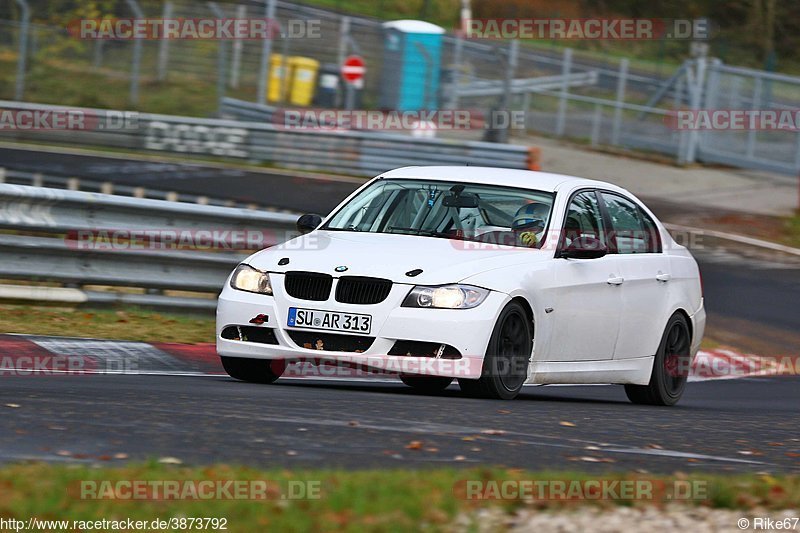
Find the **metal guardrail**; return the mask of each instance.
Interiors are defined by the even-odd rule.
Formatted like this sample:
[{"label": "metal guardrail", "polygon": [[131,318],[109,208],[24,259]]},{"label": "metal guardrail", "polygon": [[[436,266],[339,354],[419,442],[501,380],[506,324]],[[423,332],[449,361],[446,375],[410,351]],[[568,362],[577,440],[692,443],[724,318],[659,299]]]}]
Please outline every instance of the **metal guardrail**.
[{"label": "metal guardrail", "polygon": [[[597,84],[598,76],[596,71],[569,74],[565,76],[559,75],[537,77],[511,80],[510,89],[510,94],[518,94],[533,93],[545,90],[554,90],[566,86],[571,88],[588,86]],[[503,80],[479,80],[457,85],[459,97],[488,96],[497,96],[503,94],[505,89]]]},{"label": "metal guardrail", "polygon": [[100,193],[118,196],[124,196],[138,198],[145,198],[178,202],[229,207],[234,207],[274,212],[293,213],[289,210],[270,206],[239,202],[235,200],[212,198],[202,195],[155,189],[148,187],[121,184],[108,181],[100,181],[75,177],[69,177],[33,172],[21,171],[0,167],[0,183],[24,185]]},{"label": "metal guardrail", "polygon": [[[230,271],[246,256],[241,250],[204,250],[175,248],[169,239],[180,234],[196,235],[203,231],[223,238],[248,233],[261,235],[261,248],[280,242],[296,234],[294,215],[262,212],[245,209],[187,204],[158,200],[121,197],[95,193],[6,184],[0,184],[0,229],[31,233],[36,235],[0,234],[0,278],[36,282],[55,282],[69,287],[95,285],[148,289],[148,294],[116,296],[112,293],[91,292],[88,300],[100,302],[122,301],[139,305],[167,306],[188,309],[207,309],[214,306],[214,300],[200,298],[172,297],[158,293],[164,290],[217,294]],[[114,234],[115,229],[129,235],[149,235],[147,242],[158,243],[149,247],[131,247],[93,237]],[[87,232],[91,239],[81,240],[78,232]],[[43,294],[32,285],[31,294]]]},{"label": "metal guardrail", "polygon": [[[523,169],[535,168],[538,161],[538,150],[520,146],[471,141],[436,139],[418,139],[403,135],[353,131],[330,131],[288,128],[273,124],[147,114],[126,115],[122,112],[93,109],[77,110],[73,108],[6,101],[0,101],[0,108],[14,112],[78,112],[93,120],[83,120],[83,127],[71,130],[45,129],[0,129],[0,138],[59,143],[177,154],[191,154],[264,162],[289,168],[324,170],[346,174],[372,176],[394,168],[412,165],[479,165]],[[122,127],[108,127],[123,121]]]}]

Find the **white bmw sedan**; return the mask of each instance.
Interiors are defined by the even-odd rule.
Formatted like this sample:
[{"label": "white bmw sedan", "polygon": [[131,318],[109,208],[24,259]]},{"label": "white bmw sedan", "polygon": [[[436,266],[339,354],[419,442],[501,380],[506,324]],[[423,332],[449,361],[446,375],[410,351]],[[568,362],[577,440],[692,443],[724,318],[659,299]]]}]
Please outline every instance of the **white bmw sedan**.
[{"label": "white bmw sedan", "polygon": [[227,372],[236,379],[269,384],[279,378],[288,364],[298,361],[344,365],[398,372],[405,384],[430,392],[445,389],[456,377],[461,390],[470,395],[512,400],[526,384],[621,384],[633,403],[673,405],[682,397],[690,365],[704,334],[705,318],[699,269],[689,251],[675,242],[649,209],[626,190],[605,182],[539,172],[475,167],[408,167],[384,173],[357,190],[328,216],[305,215],[297,221],[301,236],[248,257],[229,277],[218,300],[216,347]]}]

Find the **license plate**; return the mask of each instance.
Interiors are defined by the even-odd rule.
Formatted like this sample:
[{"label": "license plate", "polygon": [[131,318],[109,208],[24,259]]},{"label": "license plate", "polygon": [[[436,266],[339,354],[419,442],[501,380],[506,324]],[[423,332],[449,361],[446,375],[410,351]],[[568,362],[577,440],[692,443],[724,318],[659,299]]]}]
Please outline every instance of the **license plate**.
[{"label": "license plate", "polygon": [[346,313],[297,308],[291,307],[289,311],[287,325],[291,327],[320,330],[337,331],[364,334],[369,334],[371,330],[371,323],[372,317],[368,315]]}]

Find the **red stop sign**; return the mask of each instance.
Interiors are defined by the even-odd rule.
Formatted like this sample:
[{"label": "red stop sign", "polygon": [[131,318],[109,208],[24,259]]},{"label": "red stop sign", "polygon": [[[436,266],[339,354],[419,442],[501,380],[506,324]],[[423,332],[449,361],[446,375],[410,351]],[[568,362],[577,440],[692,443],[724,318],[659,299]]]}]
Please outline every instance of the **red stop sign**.
[{"label": "red stop sign", "polygon": [[341,68],[341,73],[345,81],[352,84],[362,79],[366,71],[364,60],[361,56],[351,55],[346,58]]}]

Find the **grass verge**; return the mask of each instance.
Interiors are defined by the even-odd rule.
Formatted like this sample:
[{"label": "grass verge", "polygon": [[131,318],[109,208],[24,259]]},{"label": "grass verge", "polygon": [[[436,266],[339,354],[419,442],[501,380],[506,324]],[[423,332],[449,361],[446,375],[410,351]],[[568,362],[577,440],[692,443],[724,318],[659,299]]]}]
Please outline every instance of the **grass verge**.
[{"label": "grass verge", "polygon": [[786,219],[786,234],[785,241],[788,245],[800,248],[800,210],[794,216]]},{"label": "grass verge", "polygon": [[50,307],[23,305],[5,305],[0,305],[0,332],[11,333],[99,338],[148,342],[211,343],[215,341],[215,319],[187,316],[129,308],[117,310],[100,310],[69,307]]},{"label": "grass verge", "polygon": [[[793,476],[774,477],[763,475],[693,475],[658,476],[639,474],[593,474],[570,472],[531,472],[497,469],[366,470],[362,471],[315,470],[268,470],[220,465],[192,468],[151,463],[115,468],[66,465],[26,464],[7,466],[0,470],[0,516],[26,520],[30,517],[49,520],[151,520],[178,517],[227,518],[229,531],[289,530],[298,531],[406,531],[451,529],[456,518],[463,524],[464,517],[476,516],[481,509],[492,507],[510,515],[525,508],[537,511],[573,509],[585,504],[598,507],[658,505],[666,502],[648,499],[575,499],[523,500],[474,499],[465,497],[466,482],[489,488],[492,482],[515,481],[579,482],[592,481],[638,481],[666,487],[689,484],[696,487],[694,497],[684,500],[685,505],[748,510],[756,508],[765,510],[796,509],[800,504],[800,478]],[[119,487],[116,481],[189,481],[182,488],[204,480],[229,481],[266,481],[266,499],[155,500],[81,499],[81,488],[88,486],[99,494],[113,494],[102,487]],[[291,490],[295,495],[307,490],[319,494],[315,499],[281,498]]]}]

